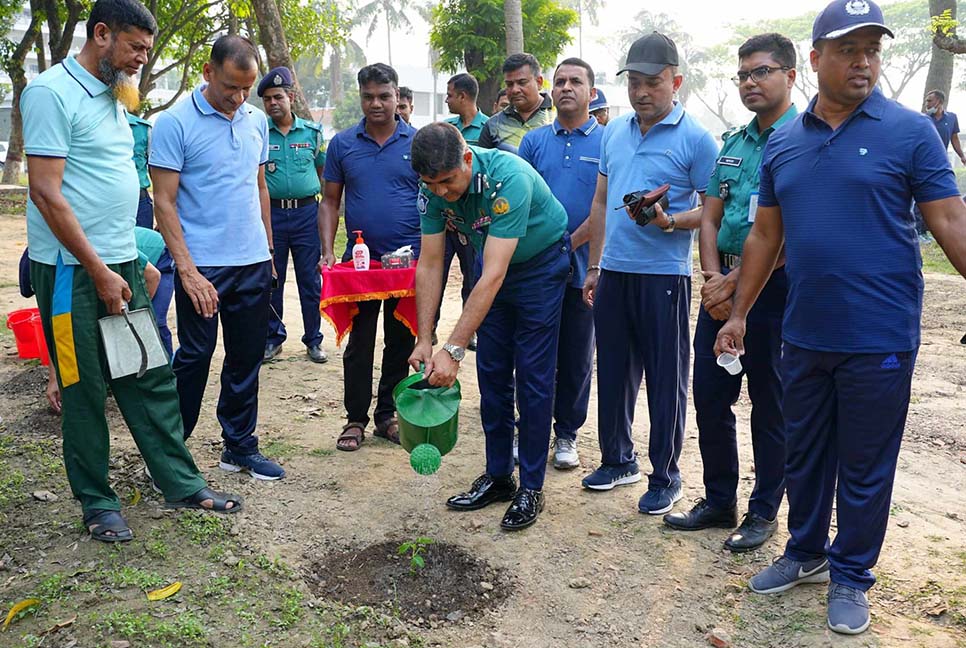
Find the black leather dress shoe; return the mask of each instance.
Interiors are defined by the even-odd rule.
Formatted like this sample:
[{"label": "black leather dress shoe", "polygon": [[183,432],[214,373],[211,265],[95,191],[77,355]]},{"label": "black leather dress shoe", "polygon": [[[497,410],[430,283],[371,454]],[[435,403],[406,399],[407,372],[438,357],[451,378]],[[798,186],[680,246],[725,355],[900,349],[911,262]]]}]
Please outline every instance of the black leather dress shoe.
[{"label": "black leather dress shoe", "polygon": [[520,488],[513,497],[513,502],[507,510],[501,522],[501,528],[508,530],[518,530],[526,528],[533,524],[544,507],[544,496],[542,490]]},{"label": "black leather dress shoe", "polygon": [[670,513],[663,517],[665,524],[673,529],[689,531],[711,528],[733,528],[737,523],[737,513],[735,508],[725,509],[714,508],[705,501],[702,497],[689,512]]},{"label": "black leather dress shoe", "polygon": [[777,519],[768,520],[752,512],[747,512],[741,524],[725,542],[725,547],[734,552],[743,552],[752,550],[761,546],[773,535],[777,528]]},{"label": "black leather dress shoe", "polygon": [[273,359],[278,356],[282,349],[282,344],[277,344],[267,343],[265,348],[264,353],[263,361],[267,362]]},{"label": "black leather dress shoe", "polygon": [[516,490],[516,484],[512,475],[504,477],[496,478],[484,473],[474,481],[469,491],[449,498],[446,503],[447,507],[457,510],[468,511],[481,509],[496,501],[510,501],[513,497]]}]

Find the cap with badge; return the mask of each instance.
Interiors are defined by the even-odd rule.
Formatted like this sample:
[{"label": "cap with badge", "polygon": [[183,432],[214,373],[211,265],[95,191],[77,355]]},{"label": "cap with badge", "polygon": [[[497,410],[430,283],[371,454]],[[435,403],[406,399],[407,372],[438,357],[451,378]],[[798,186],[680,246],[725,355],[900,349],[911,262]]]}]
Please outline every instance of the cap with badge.
[{"label": "cap with badge", "polygon": [[637,72],[649,76],[658,76],[667,66],[679,66],[679,58],[677,49],[673,41],[665,35],[655,31],[648,35],[640,38],[633,43],[628,53],[624,67],[617,72],[619,74],[630,71]]},{"label": "cap with badge", "polygon": [[601,109],[610,108],[606,97],[603,91],[598,88],[597,91],[596,96],[591,102],[589,106],[589,112],[593,112]]},{"label": "cap with badge", "polygon": [[286,67],[277,67],[270,70],[261,81],[257,88],[257,96],[262,97],[264,92],[272,88],[283,88],[287,90],[292,88],[294,84],[291,71]]},{"label": "cap with badge", "polygon": [[813,43],[822,40],[832,40],[840,38],[853,31],[867,27],[877,27],[890,37],[895,38],[893,32],[885,25],[883,13],[879,6],[871,0],[834,0],[817,16],[813,24],[812,37]]}]

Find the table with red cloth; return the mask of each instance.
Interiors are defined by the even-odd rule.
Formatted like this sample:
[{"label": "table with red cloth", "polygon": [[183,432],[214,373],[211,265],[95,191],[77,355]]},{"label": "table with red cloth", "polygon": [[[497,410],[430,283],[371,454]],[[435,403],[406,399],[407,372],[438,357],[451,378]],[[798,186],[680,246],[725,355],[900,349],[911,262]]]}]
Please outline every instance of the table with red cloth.
[{"label": "table with red cloth", "polygon": [[372,260],[368,271],[356,271],[352,261],[335,264],[331,269],[323,269],[320,308],[321,315],[332,325],[336,332],[336,343],[340,346],[344,337],[351,331],[354,317],[360,312],[357,302],[395,298],[400,299],[394,311],[395,318],[407,327],[415,338],[417,334],[417,317],[415,297],[415,260],[410,268],[382,269],[380,262]]}]

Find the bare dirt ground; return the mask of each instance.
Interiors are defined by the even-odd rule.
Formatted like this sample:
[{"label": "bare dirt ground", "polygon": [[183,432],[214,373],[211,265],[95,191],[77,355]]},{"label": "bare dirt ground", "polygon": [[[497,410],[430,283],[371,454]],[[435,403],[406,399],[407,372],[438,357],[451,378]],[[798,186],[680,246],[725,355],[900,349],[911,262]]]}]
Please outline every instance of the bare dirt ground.
[{"label": "bare dirt ground", "polygon": [[[458,515],[444,508],[445,497],[466,487],[484,466],[473,355],[463,364],[460,441],[433,477],[415,475],[402,449],[369,436],[359,453],[335,452],[335,440],[343,420],[341,352],[326,329],[327,366],[310,364],[301,347],[297,322],[279,359],[261,371],[260,434],[263,452],[282,458],[289,477],[266,484],[217,470],[220,436],[215,418],[219,357],[213,365],[201,423],[188,445],[215,486],[243,494],[247,509],[232,518],[163,512],[144,476],[133,444],[112,403],[112,477],[137,539],[113,548],[86,539],[59,460],[58,419],[47,412],[43,398],[44,370],[16,358],[10,333],[4,330],[0,381],[0,616],[21,598],[41,599],[0,635],[0,646],[419,646],[622,647],[707,646],[712,627],[720,638],[740,647],[899,646],[966,647],[966,347],[958,342],[966,331],[966,285],[961,278],[930,273],[927,277],[924,333],[887,536],[871,595],[873,629],[856,639],[836,636],[825,628],[825,587],[801,587],[777,597],[759,597],[746,590],[747,579],[782,551],[786,529],[759,551],[736,556],[723,549],[724,530],[677,534],[635,509],[645,483],[602,494],[584,492],[578,483],[597,463],[595,401],[579,439],[582,465],[572,472],[547,471],[547,508],[534,528],[512,535],[498,530],[503,506]],[[0,216],[0,305],[7,311],[31,305],[16,292],[16,263],[25,242],[23,217]],[[362,560],[365,573],[387,575],[365,561],[380,560],[399,574],[388,579],[384,601],[364,604],[327,598],[333,592],[356,589],[325,579],[352,579],[352,570],[334,569],[347,560]],[[427,560],[443,566],[410,575],[408,557],[393,556],[393,545],[423,536],[461,552],[455,557],[427,551]],[[686,504],[704,493],[692,409],[682,459]],[[739,500],[745,503],[753,481],[746,397],[738,405],[742,471]],[[451,280],[440,334],[448,333],[459,311],[456,283]],[[150,603],[143,593],[174,581],[185,584],[176,597]],[[640,398],[634,440],[646,445],[646,402]],[[286,313],[299,312],[293,281],[286,291]],[[31,494],[44,489],[58,500],[38,501]]]}]

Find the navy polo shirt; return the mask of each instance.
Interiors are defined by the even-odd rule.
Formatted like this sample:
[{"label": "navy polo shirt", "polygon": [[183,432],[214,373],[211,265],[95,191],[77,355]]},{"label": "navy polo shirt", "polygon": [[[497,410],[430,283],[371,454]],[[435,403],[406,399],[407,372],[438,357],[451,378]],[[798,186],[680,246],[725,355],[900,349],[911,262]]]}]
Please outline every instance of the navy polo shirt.
[{"label": "navy polo shirt", "polygon": [[928,118],[884,97],[877,88],[834,132],[814,111],[815,99],[803,114],[770,137],[762,163],[759,206],[780,206],[784,228],[789,290],[783,328],[784,341],[812,350],[851,353],[893,353],[913,350],[919,346],[923,283],[920,252],[910,204],[912,200],[923,203],[960,195],[944,149]]},{"label": "navy polo shirt", "polygon": [[960,132],[957,116],[953,113],[944,110],[943,117],[937,118],[930,116],[931,121],[939,134],[945,148],[947,149],[952,137]]},{"label": "navy polo shirt", "polygon": [[[568,131],[556,120],[551,124],[526,133],[522,139],[518,154],[533,166],[546,182],[554,195],[565,208],[568,218],[568,232],[572,233],[588,218],[595,190],[598,173],[600,149],[603,129],[592,116],[587,122],[572,131]],[[578,288],[583,286],[589,254],[589,244],[585,243],[574,250],[572,255],[573,271],[570,285]]]},{"label": "navy polo shirt", "polygon": [[347,239],[347,256],[355,240],[352,230],[362,230],[364,239],[374,260],[405,245],[411,245],[418,256],[420,241],[420,218],[416,208],[419,178],[411,166],[411,141],[417,130],[396,116],[396,132],[381,146],[366,133],[364,118],[355,126],[337,133],[328,146],[323,178],[328,182],[337,182],[344,186]]}]

